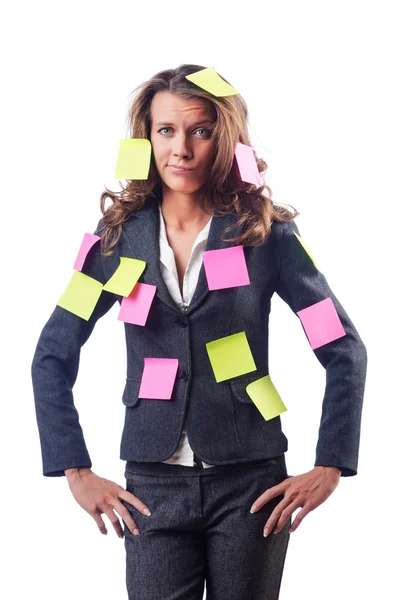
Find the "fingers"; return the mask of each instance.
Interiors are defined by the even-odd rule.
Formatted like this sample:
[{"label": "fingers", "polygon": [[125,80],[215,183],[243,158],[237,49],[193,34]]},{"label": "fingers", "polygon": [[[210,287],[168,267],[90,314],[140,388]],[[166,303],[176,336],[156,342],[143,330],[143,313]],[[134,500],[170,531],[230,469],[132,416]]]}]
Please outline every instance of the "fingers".
[{"label": "fingers", "polygon": [[[299,500],[295,500],[293,503],[289,498],[284,498],[275,508],[266,523],[264,529],[264,536],[266,537],[272,532],[275,534],[280,532],[289,518],[292,514],[301,504]],[[305,514],[306,514],[310,511],[309,504],[306,504],[307,508]]]},{"label": "fingers", "polygon": [[265,504],[272,499],[280,495],[285,491],[286,487],[285,482],[283,482],[266,490],[262,495],[257,498],[251,507],[250,511],[251,513],[255,512],[261,508]]}]

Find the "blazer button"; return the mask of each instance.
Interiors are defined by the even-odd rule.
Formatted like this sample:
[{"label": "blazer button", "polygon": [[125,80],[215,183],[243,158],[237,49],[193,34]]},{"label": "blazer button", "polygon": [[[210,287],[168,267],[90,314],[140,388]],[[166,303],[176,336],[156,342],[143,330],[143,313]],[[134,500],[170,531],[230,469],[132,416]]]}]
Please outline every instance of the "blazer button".
[{"label": "blazer button", "polygon": [[187,319],[183,318],[182,316],[178,316],[174,321],[176,323],[177,323],[183,327],[187,327],[188,323]]},{"label": "blazer button", "polygon": [[179,379],[182,380],[187,380],[189,376],[186,370],[182,369],[179,374]]}]

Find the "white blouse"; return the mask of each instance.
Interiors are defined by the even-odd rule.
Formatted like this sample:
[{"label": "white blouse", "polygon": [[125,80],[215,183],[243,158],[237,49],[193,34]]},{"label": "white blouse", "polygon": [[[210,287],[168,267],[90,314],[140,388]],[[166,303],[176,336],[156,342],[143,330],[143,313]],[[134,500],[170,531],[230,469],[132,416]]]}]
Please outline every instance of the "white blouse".
[{"label": "white blouse", "polygon": [[[191,253],[184,276],[183,285],[183,298],[181,295],[174,253],[168,242],[165,224],[161,208],[161,202],[159,202],[160,225],[159,236],[160,258],[160,268],[162,276],[173,300],[178,305],[181,310],[190,304],[197,284],[198,277],[202,262],[202,254],[205,249],[211,222],[212,216],[204,228],[199,232],[193,245]],[[161,462],[188,466],[194,466],[193,452],[188,441],[186,429],[184,422],[178,446],[174,454],[168,459]],[[203,466],[206,468],[214,466],[203,462]]]}]

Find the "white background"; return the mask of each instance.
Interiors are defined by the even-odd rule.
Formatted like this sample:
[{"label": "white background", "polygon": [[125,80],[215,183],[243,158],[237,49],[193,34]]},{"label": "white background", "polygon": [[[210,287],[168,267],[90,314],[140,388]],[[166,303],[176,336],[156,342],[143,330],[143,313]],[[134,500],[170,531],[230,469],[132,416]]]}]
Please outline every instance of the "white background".
[{"label": "white background", "polygon": [[[396,429],[394,276],[395,272],[396,137],[395,44],[396,19],[392,16],[393,2],[307,2],[246,2],[233,6],[228,2],[42,2],[17,2],[1,11],[2,94],[1,99],[2,190],[1,199],[2,306],[1,499],[1,546],[4,553],[0,595],[8,600],[30,597],[44,599],[126,598],[124,542],[118,538],[105,514],[108,536],[101,535],[93,519],[74,501],[65,478],[43,478],[30,375],[31,360],[41,330],[69,280],[84,231],[93,232],[100,216],[99,197],[104,188],[119,189],[113,176],[120,137],[127,137],[126,118],[131,90],[160,70],[186,63],[213,66],[244,96],[250,111],[251,143],[269,165],[266,181],[272,188],[274,201],[290,203],[302,213],[296,221],[302,235],[367,346],[369,362],[362,423],[358,477],[343,478],[330,499],[308,515],[291,537],[280,594],[281,600],[322,600],[396,596],[394,566],[395,506],[395,436]],[[82,352],[75,401],[95,472],[124,485],[124,463],[118,459],[124,409],[121,400],[126,364],[123,324],[117,320],[117,305],[100,321]],[[271,313],[270,373],[289,411],[282,416],[283,429],[289,439],[288,472],[296,475],[312,469],[326,375],[308,344],[298,317],[275,295]]]}]

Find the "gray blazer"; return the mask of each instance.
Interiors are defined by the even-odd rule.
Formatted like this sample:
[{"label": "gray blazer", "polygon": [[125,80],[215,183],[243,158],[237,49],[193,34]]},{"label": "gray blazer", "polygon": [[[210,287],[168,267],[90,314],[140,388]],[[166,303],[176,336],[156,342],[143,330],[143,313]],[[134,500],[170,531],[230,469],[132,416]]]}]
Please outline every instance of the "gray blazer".
[{"label": "gray blazer", "polygon": [[[145,327],[125,323],[127,354],[126,382],[122,398],[125,408],[125,419],[121,442],[120,457],[124,461],[159,462],[168,459],[176,451],[185,416],[190,445],[198,458],[207,463],[218,465],[264,459],[282,454],[288,450],[288,440],[282,431],[280,416],[266,421],[245,390],[248,384],[268,374],[268,327],[271,299],[274,291],[288,304],[294,313],[328,297],[332,298],[346,335],[312,351],[326,370],[326,383],[314,466],[336,466],[342,470],[342,476],[357,475],[361,420],[367,361],[366,349],[352,322],[330,288],[323,274],[318,271],[293,233],[299,232],[295,222],[273,222],[270,239],[260,247],[244,246],[244,252],[251,283],[247,286],[209,291],[203,264],[191,304],[183,313],[175,304],[160,273],[159,258],[159,216],[156,198],[147,197],[144,208],[130,216],[123,226],[122,236],[112,256],[103,258],[97,243],[89,253],[82,271],[104,284],[118,268],[120,256],[145,260],[147,265],[139,281],[158,286]],[[122,297],[104,290],[88,322],[57,305],[41,332],[32,364],[32,375],[36,414],[45,476],[62,476],[68,467],[92,467],[74,403],[72,390],[78,373],[80,350],[89,337],[97,321]],[[244,330],[257,367],[255,371],[217,384],[207,352],[206,343]],[[179,365],[171,401],[138,399],[145,357],[179,358]],[[225,248],[232,244],[220,240],[224,228],[236,222],[236,214],[223,216],[216,210],[210,228],[206,250]],[[237,228],[225,236],[230,238],[242,230]]]}]

